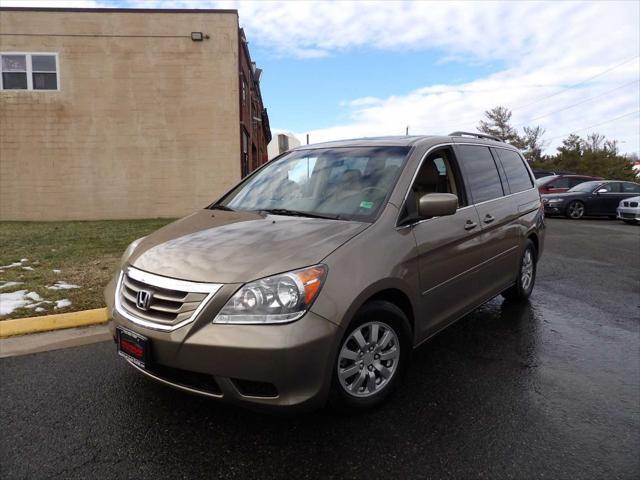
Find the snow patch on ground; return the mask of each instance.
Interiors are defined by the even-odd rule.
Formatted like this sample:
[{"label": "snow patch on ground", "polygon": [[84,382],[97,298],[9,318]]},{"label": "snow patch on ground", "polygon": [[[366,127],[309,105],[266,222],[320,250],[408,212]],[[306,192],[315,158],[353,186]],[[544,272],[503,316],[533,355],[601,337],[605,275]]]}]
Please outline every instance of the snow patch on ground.
[{"label": "snow patch on ground", "polygon": [[39,312],[43,312],[46,310],[42,307],[37,307],[35,310],[35,312],[41,313]]},{"label": "snow patch on ground", "polygon": [[53,269],[53,271],[52,269],[53,273],[61,273],[61,270],[59,269]]},{"label": "snow patch on ground", "polygon": [[67,283],[68,282],[62,281],[56,281],[54,285],[45,287],[51,290],[57,290],[70,289],[81,288],[81,286]]},{"label": "snow patch on ground", "polygon": [[36,302],[41,302],[43,299],[35,292],[28,292],[30,293],[26,294],[26,298],[28,298]]},{"label": "snow patch on ground", "polygon": [[2,266],[0,266],[0,270],[3,269],[21,267],[26,270],[33,270],[33,267],[23,266],[24,263],[28,262],[28,258],[23,258],[18,262],[14,262],[10,264]]},{"label": "snow patch on ground", "polygon": [[0,269],[7,269],[11,268],[20,267],[22,266],[22,263],[18,262],[15,262],[4,266],[0,266]]},{"label": "snow patch on ground", "polygon": [[0,282],[0,289],[8,288],[22,284],[24,282],[7,281],[5,282]]},{"label": "snow patch on ground", "polygon": [[55,309],[60,309],[68,307],[72,305],[72,303],[70,300],[66,299],[64,299],[56,301]]},{"label": "snow patch on ground", "polygon": [[26,290],[17,290],[19,291],[4,293],[0,293],[0,315],[9,315],[15,310],[26,306],[33,303],[35,301],[42,301],[41,297],[35,292],[29,292]]},{"label": "snow patch on ground", "polygon": [[50,304],[54,302],[44,300],[37,303],[27,305],[23,308],[32,309],[36,309],[37,312],[38,308],[42,308],[42,305]]}]

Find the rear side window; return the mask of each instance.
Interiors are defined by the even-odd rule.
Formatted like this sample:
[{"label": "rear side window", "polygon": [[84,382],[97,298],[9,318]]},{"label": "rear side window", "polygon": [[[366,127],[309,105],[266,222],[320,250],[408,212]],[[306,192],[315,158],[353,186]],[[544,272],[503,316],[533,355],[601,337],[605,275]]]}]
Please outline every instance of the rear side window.
[{"label": "rear side window", "polygon": [[[533,184],[532,180],[521,156],[517,153],[513,151],[499,148],[493,150],[496,151],[502,164],[511,193],[517,193],[532,188]],[[568,188],[568,184],[566,187],[561,187],[557,186],[556,188]],[[556,182],[551,183],[555,186]]]},{"label": "rear side window", "polygon": [[569,179],[569,185],[571,188],[582,183],[592,180],[588,178],[577,178],[573,177]]},{"label": "rear side window", "polygon": [[473,203],[478,203],[498,198],[504,195],[501,180],[494,160],[488,147],[465,145],[458,145],[456,149],[466,177],[466,181],[470,188],[470,192],[473,199]]},{"label": "rear side window", "polygon": [[545,185],[545,186],[549,188],[570,188],[571,184],[568,178],[558,178],[554,180],[549,182]]},{"label": "rear side window", "polygon": [[640,186],[639,184],[631,183],[622,183],[622,191],[625,193],[640,193]]}]

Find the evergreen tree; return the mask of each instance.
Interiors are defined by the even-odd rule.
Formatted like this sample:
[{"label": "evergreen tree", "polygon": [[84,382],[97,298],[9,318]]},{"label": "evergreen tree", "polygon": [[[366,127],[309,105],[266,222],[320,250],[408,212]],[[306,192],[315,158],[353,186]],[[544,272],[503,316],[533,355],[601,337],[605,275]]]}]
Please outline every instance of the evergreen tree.
[{"label": "evergreen tree", "polygon": [[523,141],[514,128],[509,124],[512,114],[508,108],[501,106],[497,106],[490,110],[485,111],[486,120],[481,120],[477,129],[478,131],[498,138],[519,148],[523,148]]}]

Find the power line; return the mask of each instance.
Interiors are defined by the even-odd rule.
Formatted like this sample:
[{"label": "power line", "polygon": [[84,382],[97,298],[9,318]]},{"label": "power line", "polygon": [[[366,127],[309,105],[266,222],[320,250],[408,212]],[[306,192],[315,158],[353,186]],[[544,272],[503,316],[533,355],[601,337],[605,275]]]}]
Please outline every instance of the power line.
[{"label": "power line", "polygon": [[[569,85],[564,89],[549,95],[537,99],[531,102],[508,109],[512,112],[515,110],[529,106],[539,102],[559,95],[567,91],[576,87],[587,83],[594,79],[604,75],[609,72],[638,58],[640,54],[612,66],[588,78],[576,83]],[[478,117],[465,116],[457,119],[457,124],[468,122],[474,119],[478,120]],[[481,115],[480,120],[483,119]]]},{"label": "power line", "polygon": [[550,112],[546,114],[535,117],[521,124],[516,125],[514,128],[518,128],[526,125],[536,120],[570,109],[574,107],[590,101],[594,100],[614,91],[621,89],[628,86],[632,84],[639,83],[640,80],[635,80],[603,92],[595,96],[587,98],[578,102],[569,105],[557,110]]},{"label": "power line", "polygon": [[551,141],[560,138],[566,137],[577,132],[586,130],[605,124],[610,123],[623,118],[640,113],[640,110],[636,110],[638,111],[629,112],[620,116],[611,119],[595,124],[582,128],[573,130],[573,131],[560,135],[547,139],[547,141]]},{"label": "power line", "polygon": [[512,111],[518,109],[523,108],[547,99],[561,94],[571,89],[584,84],[609,72],[615,69],[640,57],[640,54],[635,56],[615,65],[604,70],[586,79],[581,81],[574,84],[569,85],[564,89],[554,93],[537,99],[531,102],[521,105],[515,107],[511,109]]}]

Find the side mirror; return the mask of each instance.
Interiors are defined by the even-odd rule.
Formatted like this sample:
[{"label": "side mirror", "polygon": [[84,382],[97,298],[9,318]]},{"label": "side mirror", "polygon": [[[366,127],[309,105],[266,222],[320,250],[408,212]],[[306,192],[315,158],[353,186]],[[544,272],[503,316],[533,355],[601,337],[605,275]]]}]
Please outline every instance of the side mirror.
[{"label": "side mirror", "polygon": [[447,193],[430,193],[422,196],[419,200],[418,212],[421,218],[428,218],[438,216],[445,216],[454,214],[456,212],[458,205],[458,198],[456,195]]}]

